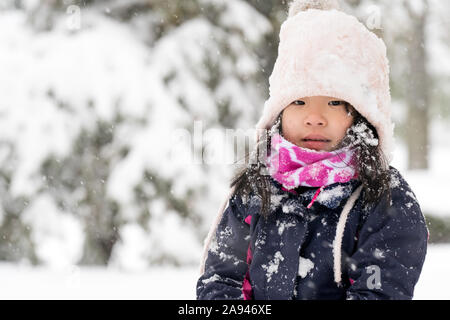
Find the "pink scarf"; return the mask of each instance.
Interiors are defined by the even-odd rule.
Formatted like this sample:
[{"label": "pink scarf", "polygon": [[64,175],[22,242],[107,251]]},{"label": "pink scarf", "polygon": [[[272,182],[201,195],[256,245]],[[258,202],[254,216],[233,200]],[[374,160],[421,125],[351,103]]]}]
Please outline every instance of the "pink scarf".
[{"label": "pink scarf", "polygon": [[295,189],[300,186],[315,187],[320,187],[309,206],[310,207],[319,193],[324,187],[338,182],[344,183],[357,178],[355,152],[349,148],[344,148],[331,152],[314,150],[300,147],[288,141],[277,132],[272,136],[271,143],[271,150],[270,155],[266,160],[269,174],[287,190]]}]

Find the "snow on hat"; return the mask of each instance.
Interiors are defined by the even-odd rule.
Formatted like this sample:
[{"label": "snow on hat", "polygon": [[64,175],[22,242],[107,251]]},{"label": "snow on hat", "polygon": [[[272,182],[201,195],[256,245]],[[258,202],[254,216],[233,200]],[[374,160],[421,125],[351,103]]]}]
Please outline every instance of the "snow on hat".
[{"label": "snow on hat", "polygon": [[393,139],[394,125],[391,120],[391,100],[389,82],[389,64],[386,54],[386,47],[383,41],[370,31],[353,16],[340,11],[337,0],[295,0],[289,4],[289,14],[287,19],[281,26],[277,60],[269,80],[269,98],[264,105],[263,113],[256,126],[256,140],[259,141],[264,130],[270,128],[283,109],[299,98],[313,96],[331,96],[347,101],[375,127],[379,136],[380,147],[388,162],[392,162]]}]

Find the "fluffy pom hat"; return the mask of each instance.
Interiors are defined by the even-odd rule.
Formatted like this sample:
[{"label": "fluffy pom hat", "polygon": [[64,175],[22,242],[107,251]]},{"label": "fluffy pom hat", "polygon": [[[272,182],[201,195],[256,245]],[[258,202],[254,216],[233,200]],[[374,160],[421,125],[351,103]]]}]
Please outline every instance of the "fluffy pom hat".
[{"label": "fluffy pom hat", "polygon": [[269,80],[269,98],[264,105],[263,113],[256,125],[256,141],[259,141],[265,129],[270,129],[276,119],[283,109],[299,98],[314,96],[331,96],[347,101],[375,127],[379,136],[380,147],[388,162],[392,162],[394,137],[393,133],[394,125],[391,120],[391,100],[389,82],[389,64],[386,54],[386,47],[383,41],[370,31],[353,16],[340,11],[337,0],[295,0],[290,3],[288,18],[281,26],[277,60]]}]

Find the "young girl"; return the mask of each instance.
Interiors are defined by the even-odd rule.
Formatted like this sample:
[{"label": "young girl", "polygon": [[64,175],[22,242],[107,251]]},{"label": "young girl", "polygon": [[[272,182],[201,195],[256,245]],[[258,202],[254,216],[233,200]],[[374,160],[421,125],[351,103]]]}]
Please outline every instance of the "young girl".
[{"label": "young girl", "polygon": [[256,151],[247,156],[248,163],[232,181],[230,194],[221,208],[205,242],[205,251],[197,286],[197,299],[411,299],[425,259],[428,236],[425,220],[413,192],[397,170],[390,166],[393,128],[390,116],[389,70],[384,43],[353,17],[338,10],[336,1],[297,1],[291,2],[288,19],[281,26],[278,56],[270,80],[270,97],[266,102],[262,116],[256,127],[258,131]]}]

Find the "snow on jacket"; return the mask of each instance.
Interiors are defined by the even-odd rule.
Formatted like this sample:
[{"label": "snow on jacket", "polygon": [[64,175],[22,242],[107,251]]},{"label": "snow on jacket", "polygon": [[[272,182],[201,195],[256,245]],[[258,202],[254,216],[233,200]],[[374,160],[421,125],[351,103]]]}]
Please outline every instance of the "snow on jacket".
[{"label": "snow on jacket", "polygon": [[284,190],[278,182],[272,179],[271,213],[266,219],[259,214],[261,203],[256,195],[244,200],[236,195],[228,200],[228,205],[220,217],[211,242],[206,248],[207,254],[197,285],[197,299],[256,299],[260,300],[319,299],[412,299],[415,286],[420,276],[427,249],[428,231],[425,220],[414,194],[407,183],[395,168],[390,167],[392,199],[390,205],[384,197],[379,203],[370,205],[363,203],[360,182],[355,180],[345,183],[338,183],[325,187],[310,209],[306,209],[317,188],[307,188],[299,194]]}]

